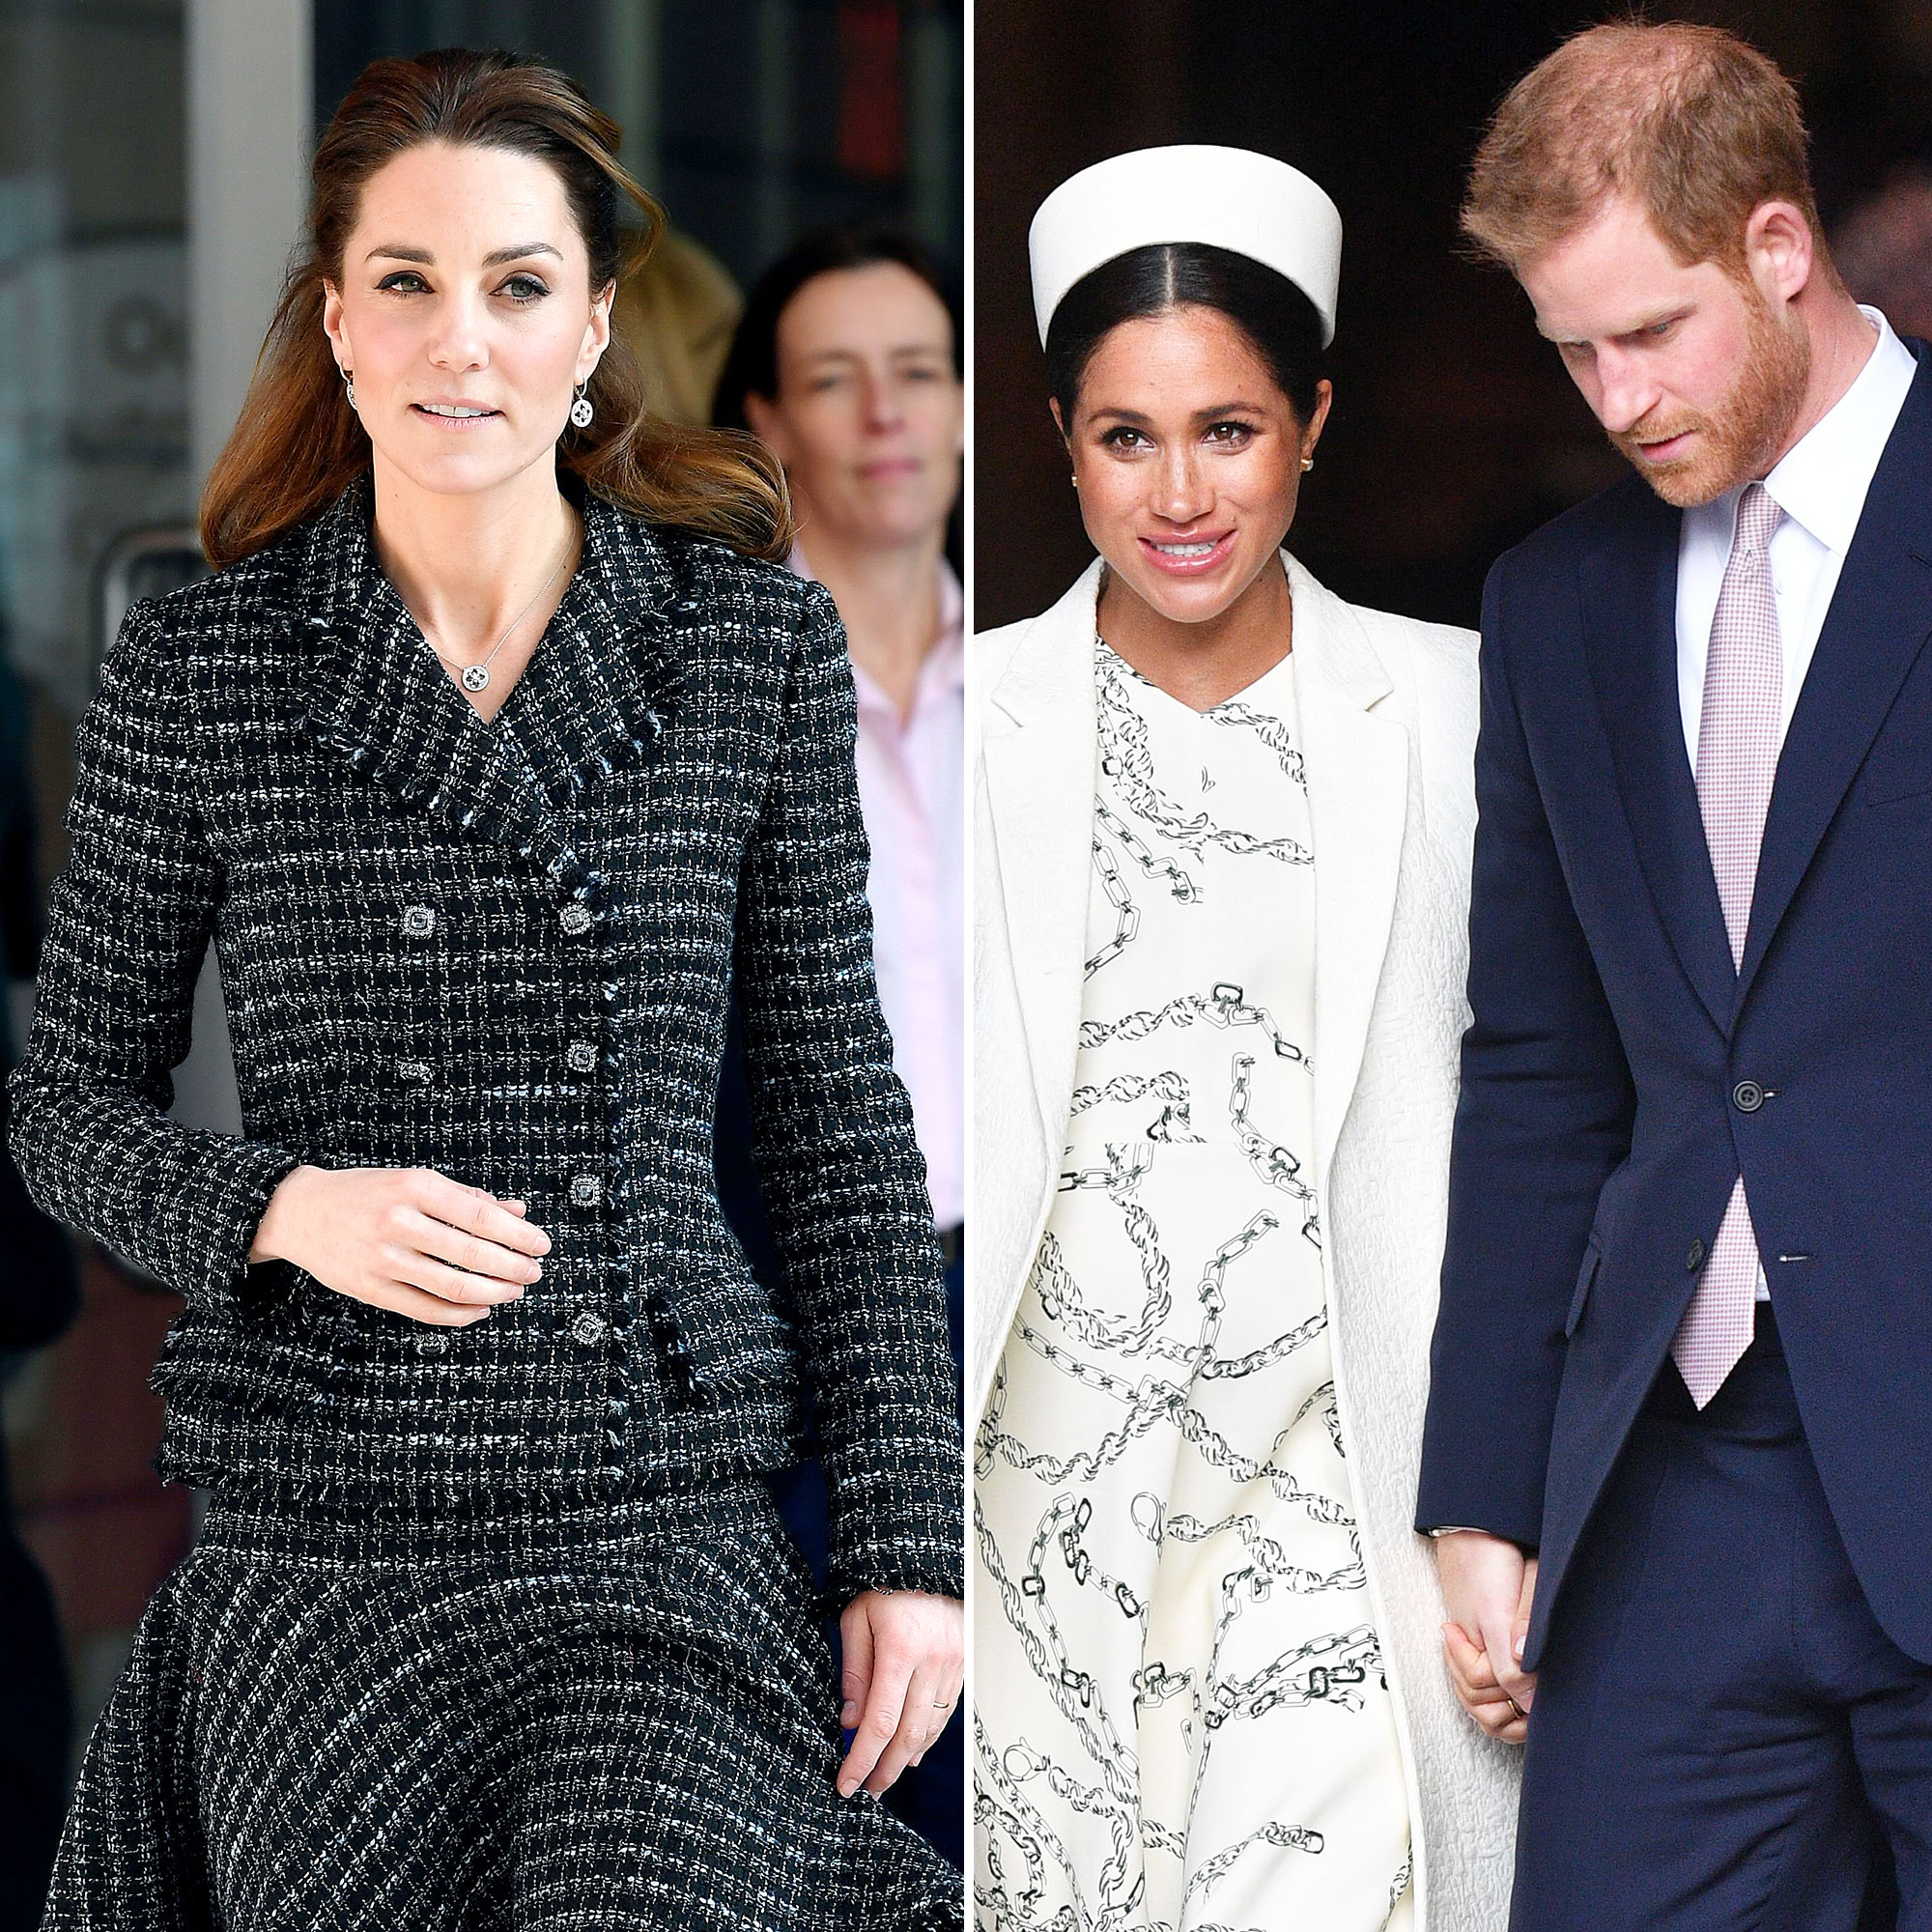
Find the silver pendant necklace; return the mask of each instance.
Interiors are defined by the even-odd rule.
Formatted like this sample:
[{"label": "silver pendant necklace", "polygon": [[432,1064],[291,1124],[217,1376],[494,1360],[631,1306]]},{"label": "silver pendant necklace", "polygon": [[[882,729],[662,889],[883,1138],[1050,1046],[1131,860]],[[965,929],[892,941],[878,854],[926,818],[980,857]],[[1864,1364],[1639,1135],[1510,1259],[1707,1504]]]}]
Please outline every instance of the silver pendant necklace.
[{"label": "silver pendant necklace", "polygon": [[563,553],[548,577],[484,658],[476,663],[460,668],[425,636],[425,640],[439,660],[451,669],[460,669],[460,681],[467,692],[476,694],[485,691],[491,682],[490,665],[521,623],[556,580],[576,545],[576,534],[573,529]]}]

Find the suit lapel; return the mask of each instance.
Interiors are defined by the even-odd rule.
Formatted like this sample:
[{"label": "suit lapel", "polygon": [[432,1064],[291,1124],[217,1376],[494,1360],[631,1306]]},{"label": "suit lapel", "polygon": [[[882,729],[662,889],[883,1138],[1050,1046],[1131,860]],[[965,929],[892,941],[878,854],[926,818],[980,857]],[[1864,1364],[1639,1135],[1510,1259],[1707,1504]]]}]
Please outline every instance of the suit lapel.
[{"label": "suit lapel", "polygon": [[1325,1186],[1337,1141],[1357,1083],[1395,910],[1408,802],[1408,733],[1398,718],[1377,716],[1373,708],[1391,692],[1391,681],[1354,613],[1291,557],[1287,559],[1293,600],[1294,686],[1303,742],[1315,856],[1316,921],[1314,1087],[1317,1176]]},{"label": "suit lapel", "polygon": [[[674,585],[663,549],[651,534],[595,497],[586,500],[584,558],[543,641],[495,724],[485,724],[449,680],[376,560],[369,536],[366,482],[359,482],[316,523],[298,571],[298,608],[305,612],[307,669],[297,710],[314,737],[355,770],[457,837],[491,840],[539,867],[561,889],[589,896],[587,876],[566,835],[568,796],[646,756],[682,696],[668,640],[672,621],[659,611]],[[674,607],[701,613],[699,599]]]},{"label": "suit lapel", "polygon": [[1676,578],[1681,514],[1659,500],[1640,480],[1628,483],[1635,528],[1589,555],[1581,568],[1582,619],[1591,675],[1610,745],[1626,814],[1655,905],[1690,983],[1716,1024],[1728,1034],[1736,990],[1736,977],[1683,734],[1676,677]]},{"label": "suit lapel", "polygon": [[1814,854],[1932,627],[1932,505],[1926,486],[1932,475],[1932,362],[1923,359],[1876,471],[1785,739],[1760,850],[1748,934],[1736,992],[1741,1004]]},{"label": "suit lapel", "polygon": [[1093,656],[1099,566],[1096,562],[1057,604],[1030,626],[989,699],[991,709],[982,743],[987,803],[993,822],[1004,909],[1033,1083],[1049,1149],[1062,1147],[1070,1101],[1084,980],[1085,943],[1092,853],[1096,729]]},{"label": "suit lapel", "polygon": [[584,504],[585,543],[579,571],[517,690],[499,715],[498,724],[521,745],[535,781],[548,797],[565,801],[653,756],[660,737],[685,706],[686,693],[678,663],[700,642],[679,637],[687,628],[701,631],[717,619],[700,582],[687,581],[696,558],[683,555],[684,574],[677,571],[663,540],[650,526],[591,497]]}]

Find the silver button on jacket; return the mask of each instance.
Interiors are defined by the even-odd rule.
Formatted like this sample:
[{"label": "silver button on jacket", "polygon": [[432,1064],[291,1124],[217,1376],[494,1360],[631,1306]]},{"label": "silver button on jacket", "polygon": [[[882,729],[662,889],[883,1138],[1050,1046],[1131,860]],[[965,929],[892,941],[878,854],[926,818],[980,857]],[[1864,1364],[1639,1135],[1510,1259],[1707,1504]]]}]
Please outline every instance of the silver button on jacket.
[{"label": "silver button on jacket", "polygon": [[[786,571],[589,500],[583,561],[528,670],[486,726],[429,651],[372,557],[365,480],[313,521],[213,578],[130,611],[79,732],[70,865],[55,887],[32,1036],[12,1082],[14,1153],[39,1204],[146,1265],[187,1297],[153,1379],[167,1399],[163,1468],[175,1480],[260,1479],[348,1491],[621,1492],[656,1474],[780,1466],[794,1455],[807,1363],[833,1498],[832,1586],[960,1589],[960,1451],[923,1173],[873,989],[849,664],[830,598]],[[526,1205],[555,1244],[528,1293],[426,1349],[412,1322],[245,1256],[270,1192],[296,1164],[427,1166]],[[781,1307],[753,1279],[714,1200],[709,1113],[734,944],[754,1087],[774,1096],[756,1123],[759,1164],[785,1278]],[[246,1131],[240,1141],[185,1133],[164,1112],[208,937],[218,929]]]}]

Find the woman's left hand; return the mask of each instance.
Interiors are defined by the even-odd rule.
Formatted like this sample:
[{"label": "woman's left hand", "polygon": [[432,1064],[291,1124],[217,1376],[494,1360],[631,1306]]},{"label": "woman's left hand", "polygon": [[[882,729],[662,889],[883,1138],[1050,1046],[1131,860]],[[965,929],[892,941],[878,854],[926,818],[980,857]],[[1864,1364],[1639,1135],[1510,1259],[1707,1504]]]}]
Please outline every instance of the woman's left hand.
[{"label": "woman's left hand", "polygon": [[843,1662],[841,1725],[855,1734],[837,1779],[838,1794],[848,1797],[862,1786],[877,1795],[887,1790],[908,1764],[917,1764],[946,1726],[962,1688],[964,1648],[963,1605],[958,1600],[914,1591],[865,1591],[851,1601],[840,1617]]}]

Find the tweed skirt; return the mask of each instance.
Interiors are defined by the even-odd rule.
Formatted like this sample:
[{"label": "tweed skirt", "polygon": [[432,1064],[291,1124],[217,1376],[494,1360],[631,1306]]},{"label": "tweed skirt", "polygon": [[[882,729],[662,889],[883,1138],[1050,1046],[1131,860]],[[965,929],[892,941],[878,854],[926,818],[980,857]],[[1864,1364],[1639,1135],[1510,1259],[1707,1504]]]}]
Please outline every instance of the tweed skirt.
[{"label": "tweed skirt", "polygon": [[751,1478],[688,1486],[611,1505],[573,1501],[511,1516],[321,1505],[259,1492],[217,1495],[194,1548],[146,1609],[128,1665],[90,1741],[62,1842],[43,1932],[629,1932],[743,1928],[957,1927],[963,1920],[962,1879],[868,1794],[837,1795],[838,1696],[810,1579],[762,1484]]}]

